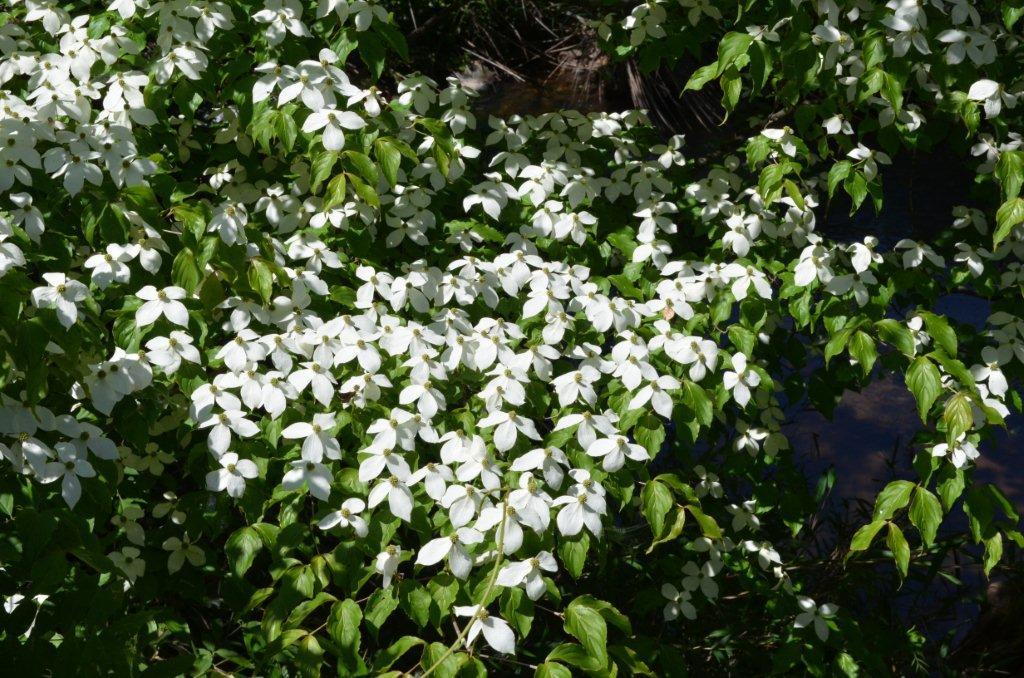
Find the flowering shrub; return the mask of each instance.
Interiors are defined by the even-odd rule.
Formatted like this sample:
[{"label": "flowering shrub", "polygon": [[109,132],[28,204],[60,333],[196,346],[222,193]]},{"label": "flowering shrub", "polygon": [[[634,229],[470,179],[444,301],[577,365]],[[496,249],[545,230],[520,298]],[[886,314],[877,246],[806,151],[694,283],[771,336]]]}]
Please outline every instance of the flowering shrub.
[{"label": "flowering shrub", "polygon": [[[844,392],[894,374],[906,380],[924,426],[915,443],[914,477],[887,484],[846,553],[851,573],[870,548],[894,567],[861,571],[897,581],[941,564],[952,547],[940,530],[948,514],[964,515],[987,574],[1014,544],[1024,546],[1015,507],[996,486],[972,479],[986,441],[1021,404],[1024,152],[1016,129],[1020,7],[1011,2],[648,2],[594,24],[609,53],[652,68],[689,52],[705,61],[686,88],[720,87],[728,115],[752,117],[749,135],[701,160],[687,159],[683,138],[662,139],[641,113],[557,113],[477,122],[469,90],[401,72],[406,41],[376,0],[124,0],[59,4],[15,0],[0,15],[0,289],[2,375],[0,510],[3,655],[34,674],[75,665],[111,673],[382,674],[670,674],[706,667],[878,675],[906,670],[919,637],[895,634],[823,596],[813,554],[798,545],[823,500],[798,469],[782,425],[805,404],[829,415]],[[815,229],[832,198],[881,207],[881,168],[900,152],[942,144],[978,171],[972,197],[931,242],[837,242]],[[938,298],[964,289],[991,301],[992,313],[980,330],[935,313]]]}]

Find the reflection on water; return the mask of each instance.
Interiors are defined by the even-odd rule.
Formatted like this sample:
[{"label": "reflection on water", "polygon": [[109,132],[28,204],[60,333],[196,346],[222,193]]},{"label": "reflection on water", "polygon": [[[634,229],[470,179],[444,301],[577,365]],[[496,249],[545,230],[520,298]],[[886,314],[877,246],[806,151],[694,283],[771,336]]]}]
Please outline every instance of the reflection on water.
[{"label": "reflection on water", "polygon": [[[911,462],[914,449],[910,442],[922,428],[913,396],[898,377],[886,377],[874,382],[861,392],[847,392],[837,407],[832,422],[816,411],[805,410],[796,414],[786,431],[795,452],[809,478],[814,479],[831,466],[837,470],[833,497],[870,500],[894,477],[914,478]],[[1024,418],[1012,413],[1005,430],[999,430],[992,438],[982,442],[975,477],[977,481],[996,483],[1020,509],[1024,511],[1024,477],[1016,452],[1021,444]]]}]

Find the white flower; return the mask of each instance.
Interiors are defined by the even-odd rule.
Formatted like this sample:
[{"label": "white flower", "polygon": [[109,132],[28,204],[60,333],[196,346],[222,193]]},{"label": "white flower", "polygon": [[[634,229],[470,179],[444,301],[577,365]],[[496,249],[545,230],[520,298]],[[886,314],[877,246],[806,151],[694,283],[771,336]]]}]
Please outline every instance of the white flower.
[{"label": "white flower", "polygon": [[186,292],[182,287],[170,286],[158,291],[153,285],[146,285],[135,294],[146,302],[136,310],[136,325],[142,327],[152,324],[159,318],[161,314],[171,322],[181,326],[188,326],[188,312],[184,305],[179,300],[185,298]]},{"label": "white flower", "polygon": [[700,478],[700,482],[696,486],[695,490],[698,497],[702,497],[709,495],[715,498],[722,498],[725,493],[717,475],[707,471],[703,466],[699,465],[694,467],[694,473]]},{"label": "white flower", "polygon": [[308,487],[310,494],[323,501],[328,501],[332,480],[332,475],[328,467],[321,463],[304,460],[297,460],[290,463],[292,467],[282,478],[282,486],[288,490],[295,490],[300,488],[304,485]]},{"label": "white flower", "polygon": [[746,355],[739,353],[732,355],[731,362],[733,369],[723,373],[723,386],[732,392],[733,397],[741,407],[745,407],[751,396],[751,391],[760,384],[760,376],[754,371],[748,368]]},{"label": "white flower", "polygon": [[313,415],[313,421],[308,423],[302,422],[291,424],[282,431],[281,436],[287,439],[303,439],[301,453],[304,460],[320,462],[324,456],[330,459],[341,459],[341,451],[338,443],[331,433],[336,425],[335,415],[331,412]]},{"label": "white flower", "polygon": [[85,299],[88,295],[88,289],[80,282],[68,279],[64,273],[52,272],[42,276],[49,285],[33,289],[31,295],[32,304],[38,308],[50,307],[55,309],[59,322],[66,328],[71,326],[77,321],[78,313],[77,303]]},{"label": "white flower", "polygon": [[424,545],[420,550],[417,556],[416,564],[427,566],[436,564],[447,556],[450,570],[458,579],[466,579],[472,570],[473,559],[464,546],[483,542],[483,535],[473,528],[461,527],[452,535],[434,539]]},{"label": "white flower", "polygon": [[89,462],[84,459],[84,454],[71,443],[56,443],[55,448],[58,457],[56,461],[47,462],[43,467],[39,478],[41,483],[51,483],[61,478],[61,495],[70,508],[74,508],[81,496],[81,484],[78,477],[92,478],[96,476],[96,472]]},{"label": "white flower", "polygon": [[339,510],[329,513],[318,522],[318,527],[323,530],[327,530],[337,526],[344,528],[352,527],[355,533],[360,539],[367,536],[369,529],[367,522],[360,515],[366,507],[365,503],[359,498],[350,498],[343,501]]},{"label": "white flower", "polygon": [[794,283],[799,286],[807,286],[817,279],[824,283],[828,282],[833,275],[830,266],[832,255],[826,248],[819,244],[812,243],[803,250],[794,271]]},{"label": "white flower", "polygon": [[212,414],[199,424],[199,428],[211,428],[208,437],[208,446],[213,455],[221,455],[227,451],[231,441],[231,431],[244,438],[251,437],[261,432],[256,424],[245,418],[245,413],[237,408],[214,415]]},{"label": "white flower", "polygon": [[991,393],[998,397],[1004,396],[1009,389],[1009,385],[1001,367],[1009,363],[1013,356],[1012,350],[1007,346],[995,347],[989,346],[982,349],[982,359],[984,364],[971,366],[971,373],[977,383],[986,383]]},{"label": "white flower", "polygon": [[951,448],[947,443],[941,443],[933,447],[931,453],[933,457],[947,457],[956,469],[962,469],[966,467],[973,461],[979,457],[979,452],[974,444],[966,440],[963,434],[962,434]]},{"label": "white flower", "polygon": [[726,510],[733,515],[731,523],[731,527],[734,532],[738,532],[744,529],[748,528],[752,530],[757,530],[760,526],[760,521],[756,513],[756,500],[747,500],[740,505],[734,504],[726,505]]},{"label": "white flower", "polygon": [[661,587],[661,595],[668,600],[663,610],[663,617],[665,621],[671,621],[677,619],[680,614],[691,620],[695,620],[697,615],[696,610],[691,601],[693,595],[688,591],[679,591],[673,584],[667,583]]},{"label": "white flower", "polygon": [[399,547],[394,545],[388,545],[382,552],[378,554],[375,560],[375,571],[383,575],[383,588],[389,587],[394,574],[397,570],[403,550]]},{"label": "white flower", "polygon": [[246,206],[239,202],[226,202],[218,207],[214,213],[207,227],[207,232],[217,232],[221,238],[226,244],[231,245],[246,241],[245,227],[248,222],[248,214]]},{"label": "white flower", "polygon": [[473,519],[483,500],[482,493],[470,484],[449,486],[440,501],[441,506],[447,509],[449,513],[449,519],[453,526],[457,528],[467,524]]},{"label": "white flower", "polygon": [[227,452],[220,456],[219,462],[223,468],[209,472],[206,477],[207,488],[212,491],[226,491],[229,496],[237,498],[242,496],[245,490],[245,480],[258,477],[258,470],[255,463],[246,459],[240,459],[235,452]]},{"label": "white flower", "polygon": [[935,252],[928,244],[919,243],[909,239],[902,239],[894,246],[898,250],[903,250],[902,261],[904,268],[915,268],[921,265],[926,259],[934,265],[940,268],[945,268],[945,260]]},{"label": "white flower", "polygon": [[602,468],[610,473],[622,468],[627,457],[637,461],[648,461],[650,457],[646,449],[641,445],[629,442],[625,436],[618,436],[596,440],[586,450],[587,456],[602,457]]},{"label": "white flower", "polygon": [[841,133],[845,135],[853,135],[853,130],[851,124],[842,114],[835,114],[824,121],[822,125],[825,129],[827,134],[832,135],[836,135]]},{"label": "white flower", "polygon": [[193,544],[186,535],[185,538],[171,537],[165,540],[162,545],[163,550],[170,552],[168,559],[168,573],[173,574],[182,568],[186,560],[195,567],[203,565],[206,561],[204,552],[197,546]]},{"label": "white flower", "polygon": [[889,156],[883,152],[871,150],[862,143],[858,143],[857,147],[853,149],[848,153],[848,157],[858,162],[867,181],[873,180],[878,175],[878,164],[888,165],[892,163]]},{"label": "white flower", "polygon": [[783,128],[769,128],[762,130],[761,135],[775,142],[781,147],[783,153],[791,157],[795,157],[798,151],[797,138],[792,134],[792,130],[787,127]]},{"label": "white flower", "polygon": [[145,573],[146,561],[140,557],[142,552],[137,548],[133,546],[126,546],[120,550],[107,554],[109,558],[117,568],[123,572],[129,582],[133,582]]},{"label": "white flower", "polygon": [[538,600],[547,589],[543,579],[542,571],[552,573],[557,572],[557,563],[550,551],[541,551],[535,557],[515,563],[506,564],[498,573],[496,581],[498,585],[507,587],[522,586],[531,600]]},{"label": "white flower", "polygon": [[19,193],[8,196],[15,207],[11,211],[15,224],[22,226],[31,240],[38,243],[45,230],[45,226],[41,212],[34,206],[32,196],[27,193]]},{"label": "white flower", "polygon": [[197,348],[193,344],[193,338],[184,332],[178,331],[172,331],[168,337],[155,337],[146,343],[148,361],[158,366],[167,374],[172,374],[180,368],[182,360],[198,364],[201,360],[201,356]]},{"label": "white flower", "polygon": [[1017,102],[1017,96],[1006,92],[1002,85],[995,81],[987,79],[981,79],[972,84],[968,92],[968,98],[974,101],[983,102],[986,118],[993,118],[999,115],[1004,105],[1008,108],[1014,108]]},{"label": "white flower", "polygon": [[515,637],[508,623],[499,617],[491,616],[485,609],[478,605],[471,606],[454,606],[454,611],[457,616],[472,617],[466,638],[467,645],[471,645],[481,633],[491,648],[498,652],[505,654],[515,654]]},{"label": "white flower", "polygon": [[345,144],[344,129],[352,130],[364,128],[367,122],[356,113],[349,111],[342,111],[330,108],[325,108],[314,112],[306,118],[302,128],[303,132],[308,133],[314,132],[322,129],[324,150],[333,151],[343,150]]},{"label": "white flower", "polygon": [[828,603],[818,606],[813,599],[805,596],[797,596],[797,602],[802,612],[797,615],[794,624],[794,628],[804,628],[812,624],[818,638],[823,641],[827,639],[829,632],[827,620],[833,617],[839,608],[833,604]]},{"label": "white flower", "polygon": [[641,408],[650,401],[655,412],[667,419],[672,419],[673,401],[668,391],[681,389],[681,382],[669,375],[663,375],[649,382],[638,391],[630,401],[628,405],[629,410]]},{"label": "white flower", "polygon": [[542,440],[532,421],[519,415],[515,411],[507,412],[497,411],[491,413],[486,417],[478,422],[479,427],[483,429],[497,426],[492,437],[496,449],[500,452],[508,451],[516,444],[517,432],[523,433],[526,437],[536,441]]},{"label": "white flower", "polygon": [[513,461],[511,469],[520,473],[539,469],[544,477],[545,482],[550,486],[557,489],[561,486],[564,476],[563,466],[566,467],[570,466],[570,462],[561,449],[553,447],[536,448],[518,457]]},{"label": "white flower", "polygon": [[108,287],[112,282],[127,283],[130,279],[130,270],[126,263],[132,259],[133,254],[131,249],[113,243],[106,246],[104,253],[93,254],[83,264],[84,268],[92,269],[91,280],[101,289]]},{"label": "white flower", "polygon": [[594,414],[590,412],[571,414],[561,417],[553,430],[558,431],[577,426],[577,440],[584,449],[588,447],[598,438],[597,433],[602,433],[607,436],[618,435],[618,430],[613,426],[618,417],[612,413],[600,414]]},{"label": "white flower", "polygon": [[683,567],[682,571],[685,576],[681,582],[686,591],[694,591],[699,589],[704,596],[710,600],[714,600],[718,595],[719,587],[714,578],[721,564],[713,560],[708,560],[700,567],[693,561],[687,562]]},{"label": "white flower", "polygon": [[556,522],[561,533],[566,536],[575,536],[586,526],[596,537],[600,537],[603,530],[602,517],[606,510],[606,504],[603,487],[589,478],[589,473],[583,470],[576,470],[569,472],[578,482],[569,489],[567,495],[555,499],[552,506],[562,506],[556,518]]},{"label": "white flower", "polygon": [[270,45],[276,45],[283,42],[286,34],[290,33],[298,37],[310,36],[308,30],[300,19],[302,12],[302,6],[298,0],[265,0],[264,8],[253,15],[254,20],[267,25],[264,33]]},{"label": "white flower", "polygon": [[386,497],[389,509],[393,515],[406,522],[411,522],[411,514],[414,504],[413,496],[407,484],[408,476],[401,477],[394,475],[382,480],[370,491],[368,498],[368,505],[372,508],[383,502]]}]

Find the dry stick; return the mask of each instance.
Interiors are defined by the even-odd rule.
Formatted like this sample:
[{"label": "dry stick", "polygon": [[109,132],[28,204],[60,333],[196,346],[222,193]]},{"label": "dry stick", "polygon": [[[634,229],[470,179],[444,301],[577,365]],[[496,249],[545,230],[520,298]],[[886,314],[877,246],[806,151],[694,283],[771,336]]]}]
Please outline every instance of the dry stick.
[{"label": "dry stick", "polygon": [[[503,559],[503,549],[505,534],[505,527],[508,516],[507,492],[501,504],[504,508],[498,532],[496,561],[492,570],[488,584],[478,605],[477,615],[483,610],[495,586],[499,568]],[[419,677],[425,678],[433,672],[449,657],[453,654],[465,638],[476,619],[474,618],[463,628],[454,641],[436,662],[428,668]],[[407,673],[403,675],[411,675]]]},{"label": "dry stick", "polygon": [[506,73],[515,79],[521,82],[526,82],[525,78],[513,70],[509,67],[472,50],[467,47],[463,47],[462,49],[469,54],[493,66]]}]

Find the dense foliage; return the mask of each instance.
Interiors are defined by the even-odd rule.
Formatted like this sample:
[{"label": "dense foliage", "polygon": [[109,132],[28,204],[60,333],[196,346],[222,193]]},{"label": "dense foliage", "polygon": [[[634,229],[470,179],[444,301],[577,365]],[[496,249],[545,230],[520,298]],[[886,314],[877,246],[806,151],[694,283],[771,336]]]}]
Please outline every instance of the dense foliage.
[{"label": "dense foliage", "polygon": [[[987,575],[1024,543],[1014,505],[996,486],[974,480],[975,461],[1021,401],[1018,389],[1024,358],[1024,165],[1018,107],[1021,4],[959,0],[658,0],[603,6],[592,25],[607,53],[653,71],[688,55],[702,62],[686,89],[718,88],[737,139],[695,161],[680,136],[663,137],[640,111],[476,119],[470,90],[406,72],[406,40],[377,0],[116,0],[112,3],[12,0],[0,14],[0,453],[0,654],[18,675],[81,671],[117,674],[404,674],[675,675],[693,671],[887,675],[941,668],[942,658],[911,624],[879,617],[864,597],[941,574],[951,554],[978,559]],[[836,567],[806,546],[829,487],[801,474],[782,427],[798,407],[831,414],[842,394],[883,378],[905,379],[922,422],[911,476],[887,484]],[[838,242],[815,230],[828,209],[882,209],[882,170],[899,153],[947,147],[976,175],[970,197],[927,242]],[[992,308],[980,329],[936,314],[936,302],[953,291],[981,296]]]}]

